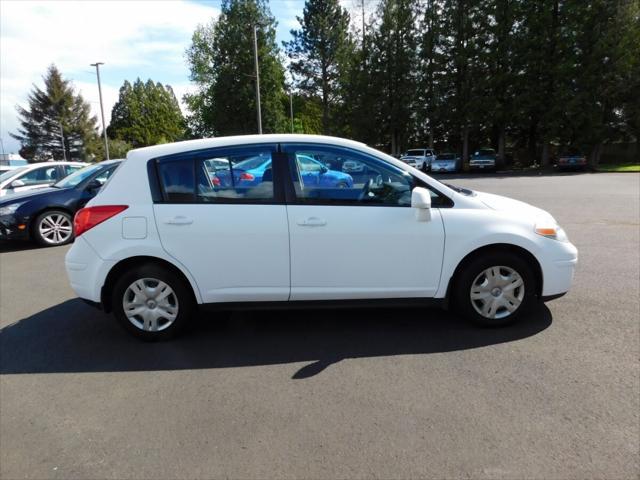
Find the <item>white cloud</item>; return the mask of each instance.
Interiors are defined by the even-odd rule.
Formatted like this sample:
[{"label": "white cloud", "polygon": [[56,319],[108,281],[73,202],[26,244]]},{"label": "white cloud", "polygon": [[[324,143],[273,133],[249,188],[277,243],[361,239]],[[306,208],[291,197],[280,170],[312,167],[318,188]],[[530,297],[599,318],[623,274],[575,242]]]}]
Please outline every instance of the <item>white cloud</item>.
[{"label": "white cloud", "polygon": [[[211,6],[184,1],[84,1],[0,1],[0,134],[8,150],[15,150],[17,144],[7,136],[9,131],[15,131],[17,124],[15,104],[24,104],[33,82],[42,86],[42,76],[50,64],[55,63],[66,78],[70,78],[92,106],[94,113],[99,116],[98,90],[90,63],[101,61],[106,62],[102,84],[106,118],[117,98],[118,89],[124,79],[134,80],[139,75],[145,79],[149,72],[161,72],[165,78],[153,78],[164,83],[188,83],[188,70],[183,56],[196,25],[207,22],[219,12]],[[114,79],[113,72],[119,72],[121,78]]]}]

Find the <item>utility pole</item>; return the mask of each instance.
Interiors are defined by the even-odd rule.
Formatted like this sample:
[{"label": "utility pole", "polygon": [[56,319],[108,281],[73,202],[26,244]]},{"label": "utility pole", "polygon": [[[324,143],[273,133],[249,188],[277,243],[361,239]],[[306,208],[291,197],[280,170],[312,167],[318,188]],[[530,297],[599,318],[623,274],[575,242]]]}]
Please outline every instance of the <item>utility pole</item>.
[{"label": "utility pole", "polygon": [[106,127],[104,116],[103,100],[102,96],[101,87],[100,75],[99,70],[99,66],[105,64],[102,62],[98,62],[89,65],[95,66],[97,75],[98,86],[99,90],[99,95],[101,115],[102,121],[104,142],[105,146],[106,159],[109,160],[109,151],[107,138]]},{"label": "utility pole", "polygon": [[58,125],[60,129],[60,136],[62,147],[63,153],[63,157],[64,161],[67,161],[66,154],[66,150],[64,138],[63,129],[62,123],[59,120]]},{"label": "utility pole", "polygon": [[291,88],[289,92],[290,102],[290,111],[291,129],[291,133],[294,133],[294,123],[293,108],[292,95],[292,91]]},{"label": "utility pole", "polygon": [[362,20],[362,34],[363,50],[365,50],[365,17],[364,0],[361,0]]},{"label": "utility pole", "polygon": [[256,95],[257,113],[258,133],[262,135],[261,103],[260,98],[260,84],[259,69],[258,58],[257,35],[257,25],[254,25],[253,31],[254,49],[255,70],[256,84]]}]

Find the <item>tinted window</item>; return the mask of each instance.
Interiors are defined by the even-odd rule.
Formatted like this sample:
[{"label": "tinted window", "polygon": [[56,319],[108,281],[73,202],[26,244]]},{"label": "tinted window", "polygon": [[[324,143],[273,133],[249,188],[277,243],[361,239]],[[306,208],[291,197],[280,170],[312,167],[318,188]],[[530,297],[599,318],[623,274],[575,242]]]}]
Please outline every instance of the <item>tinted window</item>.
[{"label": "tinted window", "polygon": [[[410,205],[413,180],[410,174],[394,166],[352,150],[326,146],[303,146],[289,145],[284,147],[288,154],[294,187],[297,199],[302,203],[319,204],[358,204],[399,206]],[[332,169],[324,163],[315,159],[331,158],[341,158],[342,170]]]},{"label": "tinted window", "polygon": [[83,167],[56,183],[54,186],[60,188],[68,188],[76,186],[84,180],[88,178],[99,170],[104,167],[104,165],[98,164],[94,164],[84,167]]},{"label": "tinted window", "polygon": [[26,167],[22,167],[20,168],[13,169],[5,172],[1,175],[0,176],[0,182],[4,181],[12,177],[17,175],[21,172],[26,170],[28,168]]},{"label": "tinted window", "polygon": [[195,201],[195,186],[194,163],[190,158],[189,159],[181,160],[162,162],[159,166],[159,172],[160,180],[163,186],[165,197],[169,202],[176,203],[189,203]]},{"label": "tinted window", "polygon": [[425,154],[424,150],[409,150],[408,152],[407,150],[407,155],[412,156],[422,156]]},{"label": "tinted window", "polygon": [[239,203],[270,202],[274,200],[274,188],[271,149],[270,147],[257,146],[210,150],[211,154],[199,153],[181,155],[174,159],[170,158],[162,159],[158,165],[158,177],[163,189],[165,201],[173,203]]},{"label": "tinted window", "polygon": [[65,175],[69,175],[83,168],[83,166],[73,165],[64,165],[63,167],[65,174]]}]

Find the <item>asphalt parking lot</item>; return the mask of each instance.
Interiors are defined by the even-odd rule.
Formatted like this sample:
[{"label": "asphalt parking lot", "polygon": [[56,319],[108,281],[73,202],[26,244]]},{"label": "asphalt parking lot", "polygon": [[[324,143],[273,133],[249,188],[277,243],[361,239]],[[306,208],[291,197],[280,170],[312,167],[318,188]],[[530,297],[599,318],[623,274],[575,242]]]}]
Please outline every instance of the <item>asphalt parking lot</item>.
[{"label": "asphalt parking lot", "polygon": [[458,185],[513,197],[549,210],[564,227],[581,254],[574,285],[569,295],[536,309],[518,325],[498,330],[475,329],[448,313],[435,310],[371,310],[213,314],[198,317],[187,335],[170,343],[146,344],[129,337],[106,315],[76,300],[66,281],[62,260],[67,248],[46,249],[3,244],[0,256],[0,478],[262,478],[639,478],[640,469],[640,176],[636,174],[570,174],[520,177],[487,175],[446,177]]}]

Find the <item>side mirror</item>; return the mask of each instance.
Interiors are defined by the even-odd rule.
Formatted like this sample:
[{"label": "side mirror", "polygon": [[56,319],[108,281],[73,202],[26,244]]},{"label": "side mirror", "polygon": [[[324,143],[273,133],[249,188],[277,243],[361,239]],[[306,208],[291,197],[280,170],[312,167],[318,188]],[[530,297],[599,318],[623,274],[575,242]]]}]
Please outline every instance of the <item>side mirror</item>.
[{"label": "side mirror", "polygon": [[416,220],[423,222],[429,221],[431,218],[431,197],[430,192],[426,188],[420,187],[415,187],[412,192],[411,199],[411,207],[416,209]]},{"label": "side mirror", "polygon": [[25,182],[21,180],[17,179],[12,182],[11,181],[10,187],[12,188],[16,188],[25,186]]},{"label": "side mirror", "polygon": [[322,166],[320,170],[320,174],[326,174],[329,170],[326,166]]},{"label": "side mirror", "polygon": [[102,183],[100,182],[96,179],[94,179],[86,186],[86,190],[89,192],[94,193],[102,187]]}]

